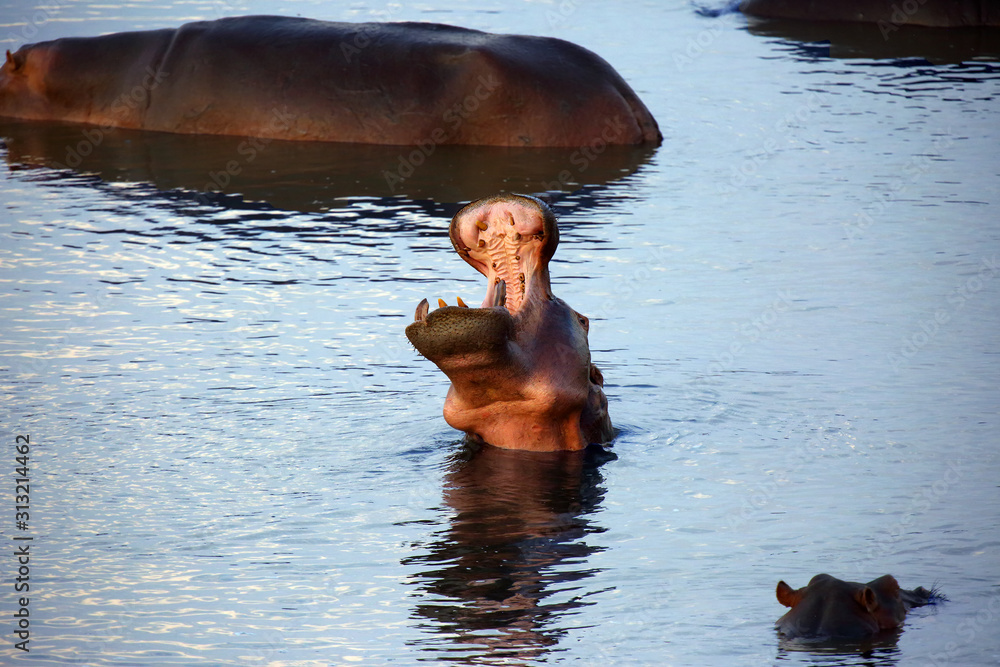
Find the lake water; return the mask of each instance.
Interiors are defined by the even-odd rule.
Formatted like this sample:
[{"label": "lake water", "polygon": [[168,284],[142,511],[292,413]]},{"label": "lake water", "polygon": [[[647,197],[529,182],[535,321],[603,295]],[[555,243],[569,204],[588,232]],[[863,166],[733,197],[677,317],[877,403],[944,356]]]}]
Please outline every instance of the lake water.
[{"label": "lake water", "polygon": [[[741,15],[704,16],[687,2],[530,2],[467,8],[465,3],[133,2],[123,7],[62,0],[37,7],[4,5],[0,32],[8,47],[60,36],[168,26],[230,14],[278,13],[336,20],[421,20],[566,38],[600,53],[630,82],[657,118],[665,139],[657,151],[609,150],[583,157],[570,151],[439,150],[422,160],[407,149],[268,144],[249,158],[235,139],[163,137],[121,132],[85,136],[83,128],[4,123],[0,190],[0,419],[5,457],[0,662],[48,665],[413,665],[428,662],[506,665],[994,665],[1000,661],[1000,71],[993,47],[976,36],[837,36],[827,45],[784,25],[750,25]],[[606,379],[612,419],[621,431],[611,461],[484,451],[473,457],[441,417],[447,379],[411,348],[402,333],[421,297],[480,301],[485,285],[450,249],[446,223],[462,203],[502,189],[549,193],[561,220],[562,243],[551,266],[556,293],[591,319],[591,350]],[[820,571],[861,582],[892,572],[905,588],[939,586],[949,601],[912,611],[901,634],[872,646],[812,649],[778,640],[777,580],[799,587]],[[14,495],[17,435],[30,436],[30,523],[16,528]],[[14,648],[19,596],[29,597],[30,653]],[[30,544],[30,592],[16,593],[17,548]]]}]

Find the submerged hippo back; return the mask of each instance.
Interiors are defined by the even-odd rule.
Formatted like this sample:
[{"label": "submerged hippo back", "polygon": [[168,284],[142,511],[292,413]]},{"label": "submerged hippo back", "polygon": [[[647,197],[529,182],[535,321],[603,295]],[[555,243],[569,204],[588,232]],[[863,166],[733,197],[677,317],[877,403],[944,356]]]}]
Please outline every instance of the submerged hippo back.
[{"label": "submerged hippo back", "polygon": [[[523,146],[578,146],[598,141],[613,144],[659,143],[660,135],[653,117],[620,76],[600,57],[577,45],[550,38],[498,35],[437,24],[415,23],[333,23],[292,17],[251,16],[190,23],[176,29],[61,40],[23,48],[5,68],[0,84],[0,114],[40,119],[67,120],[179,133],[239,135],[281,139],[410,145],[465,144]],[[18,60],[28,62],[15,77]]]},{"label": "submerged hippo back", "polygon": [[575,145],[599,136],[609,124],[616,135],[610,143],[641,143],[659,135],[654,121],[629,88],[605,61],[575,44],[544,38],[496,35],[443,25],[418,23],[360,24],[334,23],[283,17],[243,17],[181,26],[162,66],[168,75],[148,118],[149,129],[183,132],[255,135],[287,139],[312,139],[391,144]]}]

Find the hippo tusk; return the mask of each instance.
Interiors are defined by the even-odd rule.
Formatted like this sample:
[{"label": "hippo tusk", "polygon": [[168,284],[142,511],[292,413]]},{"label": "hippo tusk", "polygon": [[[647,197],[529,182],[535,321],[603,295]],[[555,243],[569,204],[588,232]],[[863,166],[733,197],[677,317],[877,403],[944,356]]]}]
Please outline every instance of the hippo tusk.
[{"label": "hippo tusk", "polygon": [[506,303],[506,283],[498,277],[495,282],[496,287],[494,292],[493,307],[505,307]]},{"label": "hippo tusk", "polygon": [[421,300],[416,309],[415,313],[415,317],[414,321],[421,321],[425,320],[428,314],[429,310],[429,305],[426,298]]},{"label": "hippo tusk", "polygon": [[468,308],[468,305],[460,298],[462,297],[456,297],[458,307],[464,308]]}]

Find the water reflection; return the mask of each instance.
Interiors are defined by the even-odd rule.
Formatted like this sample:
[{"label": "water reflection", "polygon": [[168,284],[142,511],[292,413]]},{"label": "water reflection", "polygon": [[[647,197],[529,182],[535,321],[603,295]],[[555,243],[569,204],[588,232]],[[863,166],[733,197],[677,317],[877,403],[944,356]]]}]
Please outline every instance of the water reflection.
[{"label": "water reflection", "polygon": [[935,28],[902,24],[882,25],[874,23],[853,23],[830,21],[810,21],[748,17],[746,26],[751,34],[788,40],[795,48],[799,57],[810,61],[819,58],[842,58],[893,59],[920,58],[935,64],[966,62],[972,60],[1000,60],[1000,28],[988,26],[945,28]]},{"label": "water reflection", "polygon": [[900,653],[898,642],[902,632],[901,627],[893,630],[883,632],[873,638],[862,641],[817,642],[798,639],[791,640],[780,637],[776,659],[776,663],[787,662],[795,659],[796,655],[808,654],[809,663],[826,667],[848,666],[853,667],[893,667],[898,664]]},{"label": "water reflection", "polygon": [[224,196],[241,195],[244,200],[262,202],[283,210],[321,211],[339,207],[347,197],[393,197],[462,203],[498,191],[538,192],[575,190],[584,185],[602,185],[636,172],[653,154],[655,147],[608,146],[598,139],[593,145],[576,148],[529,149],[467,146],[384,146],[314,142],[271,141],[257,138],[185,135],[94,127],[62,123],[0,120],[0,136],[6,140],[8,162],[14,167],[42,166],[95,175],[107,182],[148,182],[162,191],[192,191],[203,204]]},{"label": "water reflection", "polygon": [[[511,451],[486,446],[467,449],[451,464],[445,483],[444,501],[453,513],[449,527],[436,534],[423,555],[405,560],[404,564],[431,568],[419,573],[424,600],[413,611],[422,628],[439,636],[419,643],[447,660],[467,664],[518,664],[510,661],[537,659],[552,650],[566,630],[565,617],[591,602],[581,582],[599,571],[588,567],[588,557],[603,549],[587,542],[587,536],[605,530],[591,521],[600,508],[605,492],[599,466],[614,456],[597,447],[582,453],[542,453]],[[441,637],[449,644],[441,649]]]}]

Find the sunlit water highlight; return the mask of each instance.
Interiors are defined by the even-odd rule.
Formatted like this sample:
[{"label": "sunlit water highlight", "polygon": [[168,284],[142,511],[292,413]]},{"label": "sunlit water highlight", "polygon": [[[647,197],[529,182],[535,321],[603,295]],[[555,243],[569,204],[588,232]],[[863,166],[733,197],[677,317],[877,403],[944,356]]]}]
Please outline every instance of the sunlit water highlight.
[{"label": "sunlit water highlight", "polygon": [[[396,164],[403,153],[363,150],[326,170],[315,148],[277,147],[219,193],[202,191],[233,149],[223,142],[176,143],[122,135],[108,136],[89,168],[59,169],[79,129],[6,127],[0,250],[0,417],[11,469],[15,434],[31,435],[31,653],[13,649],[13,559],[3,557],[4,662],[61,665],[372,665],[451,661],[461,664],[992,665],[1000,659],[998,396],[1000,205],[1000,71],[991,59],[931,63],[912,53],[835,60],[824,45],[790,39],[734,16],[701,17],[687,3],[602,7],[573,3],[437,9],[358,4],[345,9],[304,1],[279,3],[134,4],[121,8],[62,2],[40,21],[9,9],[2,22],[9,46],[58,36],[155,27],[235,13],[285,13],[340,20],[435,20],[497,31],[550,34],[582,43],[608,59],[638,91],[661,124],[665,144],[653,154],[603,154],[560,185],[559,171],[580,166],[569,156],[488,155],[503,173],[471,168],[489,152],[441,153],[393,193],[373,165]],[[591,320],[591,351],[604,373],[618,436],[614,461],[467,452],[440,416],[446,378],[407,344],[402,332],[420,298],[480,300],[485,286],[449,248],[446,220],[481,187],[542,188],[553,181],[563,240],[552,266],[555,291]],[[783,612],[772,591],[780,578],[797,587],[823,571],[857,581],[891,572],[907,587],[940,585],[951,601],[912,612],[901,635],[876,645],[833,652],[779,642],[771,624]],[[6,545],[16,536],[10,499],[0,526]]]}]

